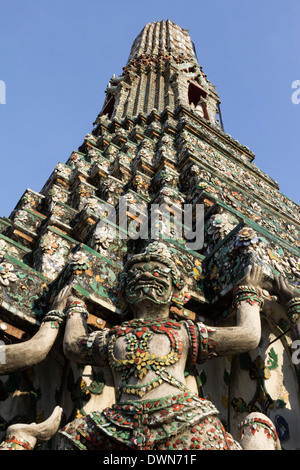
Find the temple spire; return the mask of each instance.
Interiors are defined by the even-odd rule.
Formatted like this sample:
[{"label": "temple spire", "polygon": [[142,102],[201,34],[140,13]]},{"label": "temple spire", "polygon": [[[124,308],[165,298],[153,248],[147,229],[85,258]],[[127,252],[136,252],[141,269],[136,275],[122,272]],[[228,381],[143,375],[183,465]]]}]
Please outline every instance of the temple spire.
[{"label": "temple spire", "polygon": [[141,114],[147,117],[153,110],[161,113],[167,108],[171,113],[182,106],[214,125],[221,127],[218,118],[220,101],[214,86],[210,83],[199,64],[195,55],[193,43],[188,31],[169,20],[147,23],[134,42],[127,63],[123,70],[123,74],[118,77],[112,76],[106,91],[106,100],[99,116],[108,115],[109,118],[123,119],[136,117]]},{"label": "temple spire", "polygon": [[188,31],[169,20],[165,21],[161,21],[148,23],[137,37],[134,42],[129,56],[128,63],[141,56],[146,55],[154,57],[160,55],[166,55],[170,54],[174,57],[179,56],[194,60],[196,59],[192,42]]}]

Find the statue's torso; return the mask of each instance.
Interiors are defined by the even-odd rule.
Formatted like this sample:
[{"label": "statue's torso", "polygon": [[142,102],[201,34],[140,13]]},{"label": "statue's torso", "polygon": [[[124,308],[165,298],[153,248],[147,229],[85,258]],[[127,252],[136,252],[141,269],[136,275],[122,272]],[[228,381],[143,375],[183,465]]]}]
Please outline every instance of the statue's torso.
[{"label": "statue's torso", "polygon": [[110,332],[108,346],[108,358],[118,391],[118,401],[150,399],[175,394],[181,384],[185,386],[184,372],[189,348],[189,341],[187,333],[183,325],[171,320],[142,322],[135,320],[114,328]]}]

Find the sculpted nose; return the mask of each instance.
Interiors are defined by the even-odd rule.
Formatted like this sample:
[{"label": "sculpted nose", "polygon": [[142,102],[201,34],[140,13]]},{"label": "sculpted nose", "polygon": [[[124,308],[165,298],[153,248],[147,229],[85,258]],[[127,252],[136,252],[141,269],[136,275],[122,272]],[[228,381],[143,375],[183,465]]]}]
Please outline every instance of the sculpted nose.
[{"label": "sculpted nose", "polygon": [[153,274],[149,272],[145,272],[141,275],[140,279],[145,280],[145,281],[153,279]]}]

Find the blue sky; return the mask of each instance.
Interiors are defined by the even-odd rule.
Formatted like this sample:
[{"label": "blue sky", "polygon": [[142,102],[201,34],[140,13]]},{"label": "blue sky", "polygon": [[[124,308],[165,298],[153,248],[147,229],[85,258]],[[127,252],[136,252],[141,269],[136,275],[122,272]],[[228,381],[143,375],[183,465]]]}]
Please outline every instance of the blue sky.
[{"label": "blue sky", "polygon": [[225,130],[256,154],[255,163],[279,183],[282,193],[300,204],[299,176],[300,164],[299,128],[300,118],[300,106],[292,103],[292,82],[300,79],[300,0],[216,0],[207,2],[186,0],[154,0],[147,2],[134,0],[109,2],[100,0],[0,0],[0,79],[6,84],[6,104],[0,104],[0,217],[9,215],[27,187],[39,193],[58,161],[65,163],[72,151],[77,149],[86,134],[92,130],[92,124],[103,104],[105,96],[104,91],[112,74],[119,75],[127,60],[133,41],[147,22],[170,19],[189,31],[196,48],[199,62],[219,93]]}]

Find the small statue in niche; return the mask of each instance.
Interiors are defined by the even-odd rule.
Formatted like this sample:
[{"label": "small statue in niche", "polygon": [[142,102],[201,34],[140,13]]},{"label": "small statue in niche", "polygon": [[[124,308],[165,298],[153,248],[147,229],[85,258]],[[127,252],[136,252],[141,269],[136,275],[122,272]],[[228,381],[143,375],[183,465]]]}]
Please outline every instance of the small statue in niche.
[{"label": "small statue in niche", "polygon": [[[123,278],[125,299],[132,313],[133,319],[117,326],[88,334],[86,323],[88,313],[82,300],[69,295],[68,288],[59,296],[60,309],[68,302],[64,313],[58,313],[59,318],[66,317],[64,340],[64,353],[70,359],[78,363],[97,365],[105,364],[111,368],[116,390],[116,403],[111,407],[93,412],[68,424],[59,431],[61,438],[59,449],[75,449],[100,450],[111,449],[156,450],[248,449],[280,448],[274,424],[263,414],[252,414],[242,423],[241,446],[224,429],[218,417],[218,411],[209,400],[199,398],[187,388],[184,376],[186,364],[195,364],[217,356],[239,354],[256,348],[260,340],[261,330],[260,322],[262,270],[258,267],[251,267],[243,280],[234,290],[234,304],[237,310],[237,326],[216,328],[186,320],[180,321],[170,319],[169,310],[173,295],[184,287],[184,281],[165,245],[156,242],[149,245],[144,253],[133,256],[126,265]],[[261,427],[263,432],[251,432],[254,422],[256,431]],[[291,298],[295,291],[287,293]],[[56,314],[49,312],[50,319]]]},{"label": "small statue in niche", "polygon": [[194,112],[198,115],[204,118],[207,118],[206,105],[206,101],[204,97],[202,96],[200,96],[200,98],[196,105],[194,107]]}]

